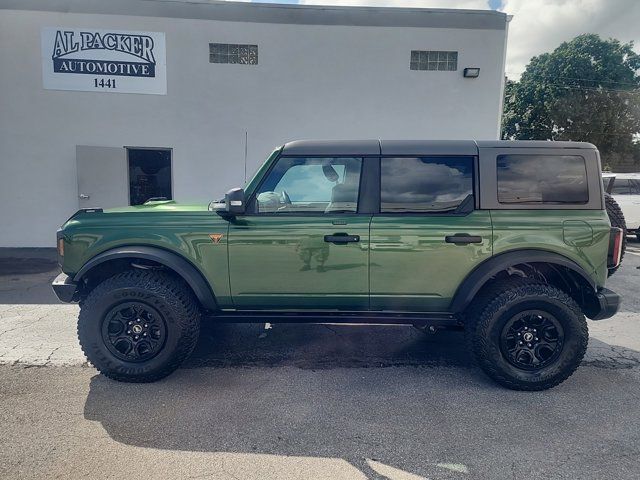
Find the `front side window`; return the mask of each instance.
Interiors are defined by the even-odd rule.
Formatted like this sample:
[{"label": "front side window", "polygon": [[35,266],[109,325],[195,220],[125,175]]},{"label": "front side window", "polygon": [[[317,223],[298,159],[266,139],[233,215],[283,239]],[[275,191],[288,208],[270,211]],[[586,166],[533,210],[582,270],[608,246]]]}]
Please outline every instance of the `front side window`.
[{"label": "front side window", "polygon": [[473,195],[473,157],[399,157],[399,158],[381,158],[381,213],[448,213],[455,212],[465,199]]},{"label": "front side window", "polygon": [[498,155],[497,164],[498,200],[501,204],[583,204],[588,202],[588,188],[585,161],[583,157],[579,156],[559,155],[555,156],[545,155],[514,155]]},{"label": "front side window", "polygon": [[319,158],[281,157],[258,190],[256,197],[256,212],[263,213],[289,214],[294,213],[356,213],[357,209],[362,162],[362,158]]}]

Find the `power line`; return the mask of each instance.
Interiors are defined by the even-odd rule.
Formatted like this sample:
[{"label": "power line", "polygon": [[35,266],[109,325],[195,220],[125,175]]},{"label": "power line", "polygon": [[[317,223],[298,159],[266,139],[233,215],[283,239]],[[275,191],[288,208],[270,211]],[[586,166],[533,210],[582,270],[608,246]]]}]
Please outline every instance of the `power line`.
[{"label": "power line", "polygon": [[626,93],[631,95],[635,95],[640,93],[640,87],[632,90],[619,89],[615,89],[599,87],[585,87],[579,86],[554,83],[550,82],[543,81],[541,82],[537,82],[541,85],[555,86],[566,89],[581,90],[585,91],[604,92],[609,92]]},{"label": "power line", "polygon": [[[609,80],[598,80],[583,78],[576,77],[560,76],[555,76],[552,78],[565,79],[583,81],[587,82],[602,83],[610,83],[615,84],[632,86],[637,88],[640,87],[639,83],[620,82]],[[513,72],[505,72],[506,74],[521,75],[525,72],[524,71],[519,73]]]},{"label": "power line", "polygon": [[[637,133],[627,132],[628,133],[621,132],[593,131],[575,130],[569,129],[568,131],[558,132],[555,135],[561,134],[573,134],[571,133],[580,134],[587,134],[607,136],[633,136]],[[537,128],[529,127],[525,128],[519,127],[515,132],[525,131],[534,132],[548,132],[548,129],[542,128]],[[551,135],[555,134],[552,131]]]}]

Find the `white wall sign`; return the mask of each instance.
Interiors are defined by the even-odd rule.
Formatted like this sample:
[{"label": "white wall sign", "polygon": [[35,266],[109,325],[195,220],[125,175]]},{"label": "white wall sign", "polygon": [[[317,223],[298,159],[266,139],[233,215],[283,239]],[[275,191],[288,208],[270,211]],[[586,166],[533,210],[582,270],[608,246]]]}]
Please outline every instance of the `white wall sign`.
[{"label": "white wall sign", "polygon": [[166,50],[164,33],[46,27],[42,29],[41,41],[42,49],[43,81],[44,89],[93,91],[120,93],[166,94]]}]

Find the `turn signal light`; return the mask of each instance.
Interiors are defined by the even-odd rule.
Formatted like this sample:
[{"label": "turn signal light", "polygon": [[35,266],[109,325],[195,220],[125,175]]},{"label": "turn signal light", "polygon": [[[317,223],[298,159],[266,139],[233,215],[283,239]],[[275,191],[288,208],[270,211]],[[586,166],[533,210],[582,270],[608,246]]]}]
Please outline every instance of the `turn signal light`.
[{"label": "turn signal light", "polygon": [[64,239],[62,238],[58,238],[57,245],[58,256],[63,257],[64,255]]}]

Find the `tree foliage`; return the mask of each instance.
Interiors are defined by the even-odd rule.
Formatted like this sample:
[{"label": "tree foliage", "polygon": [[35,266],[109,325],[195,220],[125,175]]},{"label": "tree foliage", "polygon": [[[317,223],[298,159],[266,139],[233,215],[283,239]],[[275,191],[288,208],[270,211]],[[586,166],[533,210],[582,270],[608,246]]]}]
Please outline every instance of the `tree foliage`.
[{"label": "tree foliage", "polygon": [[594,34],[585,34],[563,43],[551,53],[545,53],[532,59],[518,82],[508,81],[505,90],[505,103],[503,119],[503,139],[529,139],[586,141],[596,144],[605,157],[609,155],[631,154],[639,148],[636,142],[640,130],[640,56],[633,51],[633,43],[623,44],[616,39],[604,40]]}]

